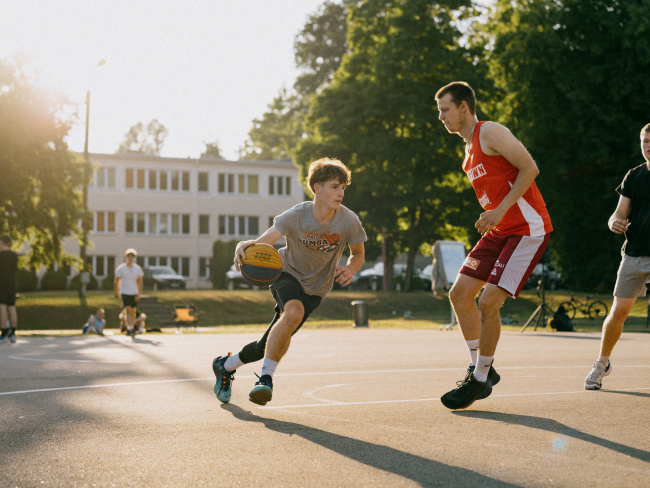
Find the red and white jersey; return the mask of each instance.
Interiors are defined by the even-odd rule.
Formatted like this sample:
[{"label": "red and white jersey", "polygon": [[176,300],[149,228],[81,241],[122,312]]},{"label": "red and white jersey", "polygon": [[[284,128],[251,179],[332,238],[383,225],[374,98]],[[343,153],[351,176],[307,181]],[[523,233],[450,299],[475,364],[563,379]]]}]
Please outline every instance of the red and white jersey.
[{"label": "red and white jersey", "polygon": [[[495,209],[510,191],[520,171],[504,157],[487,155],[481,150],[479,137],[481,126],[486,122],[478,122],[475,127],[470,148],[463,163],[463,170],[467,175],[483,209],[487,211]],[[546,235],[552,231],[551,221],[544,201],[534,181],[524,195],[508,211],[500,223],[494,228],[494,232],[506,235],[522,235],[536,237]]]}]

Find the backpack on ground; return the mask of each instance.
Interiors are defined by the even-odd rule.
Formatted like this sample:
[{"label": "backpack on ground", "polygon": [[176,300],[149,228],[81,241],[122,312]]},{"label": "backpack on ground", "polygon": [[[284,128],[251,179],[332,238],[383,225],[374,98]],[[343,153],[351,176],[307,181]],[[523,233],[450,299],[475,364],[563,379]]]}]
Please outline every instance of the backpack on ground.
[{"label": "backpack on ground", "polygon": [[573,326],[571,320],[568,315],[566,310],[561,304],[558,309],[554,314],[552,318],[549,322],[549,326],[554,329],[558,331],[574,331]]}]

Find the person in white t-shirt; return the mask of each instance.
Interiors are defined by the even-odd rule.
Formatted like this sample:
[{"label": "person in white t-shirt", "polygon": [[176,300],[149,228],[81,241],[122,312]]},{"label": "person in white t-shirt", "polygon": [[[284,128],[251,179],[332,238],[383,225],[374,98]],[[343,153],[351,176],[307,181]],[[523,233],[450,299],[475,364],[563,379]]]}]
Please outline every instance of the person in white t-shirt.
[{"label": "person in white t-shirt", "polygon": [[114,284],[115,298],[122,298],[122,304],[129,328],[128,334],[134,336],[136,332],[135,325],[135,311],[141,295],[143,287],[143,278],[144,274],[142,268],[134,262],[137,255],[136,250],[131,248],[125,252],[126,262],[119,265],[115,271],[115,280]]}]

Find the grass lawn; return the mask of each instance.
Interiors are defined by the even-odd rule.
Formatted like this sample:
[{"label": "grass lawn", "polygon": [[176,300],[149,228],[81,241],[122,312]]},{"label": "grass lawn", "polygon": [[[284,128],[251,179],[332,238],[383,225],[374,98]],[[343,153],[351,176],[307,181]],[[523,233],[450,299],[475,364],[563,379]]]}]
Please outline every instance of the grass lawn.
[{"label": "grass lawn", "polygon": [[[334,291],[324,300],[304,326],[308,328],[337,327],[350,327],[353,322],[352,300],[365,300],[369,305],[370,327],[425,328],[437,328],[450,322],[451,309],[446,295],[434,296],[430,293],[421,291],[412,293],[357,291]],[[172,291],[146,292],[167,305],[171,311],[176,303],[193,303],[198,310],[207,312],[198,323],[202,327],[219,327],[218,331],[230,332],[262,328],[272,320],[274,303],[268,290],[255,291],[251,290],[232,291],[218,290],[183,290]],[[89,292],[87,298],[88,307],[81,308],[75,291],[59,292],[39,292],[23,293],[17,301],[19,328],[23,330],[80,330],[88,315],[100,307],[106,309],[107,327],[113,329],[118,328],[119,301],[106,291]],[[509,318],[517,321],[511,325],[503,325],[504,330],[519,330],[541,301],[533,290],[524,290],[517,300],[507,299],[502,309],[502,318]],[[624,331],[645,332],[650,331],[645,326],[647,310],[647,300],[639,299],[626,323]],[[579,313],[572,322],[576,331],[601,331],[603,319],[592,320]],[[554,309],[571,295],[565,291],[547,292],[547,303]],[[611,310],[612,295],[598,295],[599,299],[603,300]]]}]

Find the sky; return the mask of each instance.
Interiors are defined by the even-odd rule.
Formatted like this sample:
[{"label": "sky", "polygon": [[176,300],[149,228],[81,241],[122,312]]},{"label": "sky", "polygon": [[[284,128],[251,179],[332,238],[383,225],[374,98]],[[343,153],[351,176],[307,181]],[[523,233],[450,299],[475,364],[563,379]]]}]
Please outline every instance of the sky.
[{"label": "sky", "polygon": [[[170,131],[160,153],[165,157],[197,158],[205,148],[204,142],[218,142],[225,159],[238,159],[238,148],[243,146],[254,118],[260,118],[282,87],[291,88],[299,72],[295,67],[293,44],[296,35],[324,0],[182,0],[129,0],[56,0],[0,0],[0,60],[16,55],[27,56],[40,75],[40,84],[55,88],[79,105],[80,118],[66,139],[71,150],[82,152],[84,143],[86,90],[91,91],[89,151],[95,153],[114,153],[131,126],[156,119]],[[100,60],[107,61],[102,67],[96,67]]]}]

